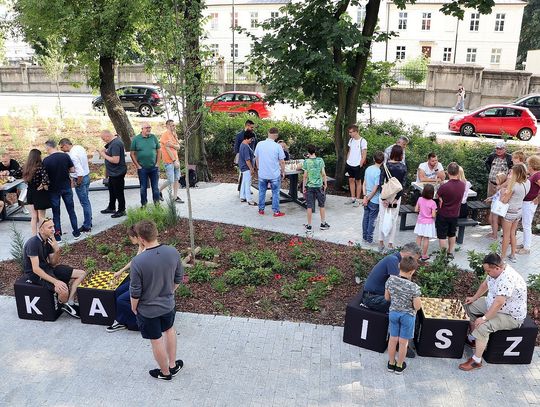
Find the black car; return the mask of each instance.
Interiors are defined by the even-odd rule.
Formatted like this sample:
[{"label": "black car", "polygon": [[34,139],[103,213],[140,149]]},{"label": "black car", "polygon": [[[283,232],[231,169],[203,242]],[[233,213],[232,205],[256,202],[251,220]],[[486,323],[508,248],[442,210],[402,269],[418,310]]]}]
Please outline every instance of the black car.
[{"label": "black car", "polygon": [[[116,91],[123,106],[126,111],[130,111],[139,112],[144,117],[148,117],[154,114],[161,114],[165,109],[165,92],[160,88],[155,86],[141,85],[131,85],[118,88]],[[104,105],[102,97],[98,96],[92,100],[92,107],[96,110],[103,111]]]},{"label": "black car", "polygon": [[538,121],[540,120],[540,94],[531,94],[524,96],[513,101],[511,104],[528,108]]}]

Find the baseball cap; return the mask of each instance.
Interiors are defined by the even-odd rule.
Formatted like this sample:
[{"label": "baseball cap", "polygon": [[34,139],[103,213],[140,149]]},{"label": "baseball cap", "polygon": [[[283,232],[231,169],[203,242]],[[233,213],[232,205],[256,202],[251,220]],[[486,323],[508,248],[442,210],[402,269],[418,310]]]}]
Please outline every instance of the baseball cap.
[{"label": "baseball cap", "polygon": [[506,149],[507,147],[506,143],[503,141],[501,141],[497,143],[496,146],[497,149]]}]

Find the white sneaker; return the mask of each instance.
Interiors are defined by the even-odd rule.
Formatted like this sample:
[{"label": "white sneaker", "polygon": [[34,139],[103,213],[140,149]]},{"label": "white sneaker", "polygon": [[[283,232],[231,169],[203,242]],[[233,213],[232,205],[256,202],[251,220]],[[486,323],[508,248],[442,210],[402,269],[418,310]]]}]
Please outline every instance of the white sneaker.
[{"label": "white sneaker", "polygon": [[24,205],[22,208],[22,213],[26,215],[29,215],[30,214],[28,210]]},{"label": "white sneaker", "polygon": [[353,205],[356,201],[355,199],[351,198],[349,200],[345,202],[345,205]]}]

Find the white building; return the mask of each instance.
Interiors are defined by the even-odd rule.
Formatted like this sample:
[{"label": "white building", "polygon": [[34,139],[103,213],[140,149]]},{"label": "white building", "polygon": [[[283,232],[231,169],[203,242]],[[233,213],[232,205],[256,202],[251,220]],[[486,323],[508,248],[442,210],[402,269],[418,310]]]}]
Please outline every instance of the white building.
[{"label": "white building", "polygon": [[[392,61],[407,60],[424,54],[430,57],[432,62],[444,62],[460,64],[474,64],[495,69],[515,69],[523,12],[526,2],[521,0],[496,0],[491,15],[482,15],[474,10],[466,10],[463,20],[448,16],[439,11],[445,1],[438,0],[419,0],[414,4],[407,4],[406,10],[399,10],[394,3],[382,0],[379,15],[379,30],[385,32],[395,31],[399,36],[391,38],[387,43],[374,43],[372,49],[372,60],[385,60]],[[233,4],[231,0],[207,0],[205,14],[208,18],[205,29],[207,36],[203,41],[210,49],[216,57],[223,57],[227,63],[232,59],[233,46],[236,61],[244,61],[250,52],[251,42],[246,35],[235,33],[234,46],[231,29]],[[262,29],[256,27],[259,22],[279,14],[279,9],[290,2],[285,0],[234,0],[234,14],[235,24],[248,29],[254,34],[263,35]],[[365,16],[365,6],[349,7],[349,12],[353,20],[361,25]]]}]

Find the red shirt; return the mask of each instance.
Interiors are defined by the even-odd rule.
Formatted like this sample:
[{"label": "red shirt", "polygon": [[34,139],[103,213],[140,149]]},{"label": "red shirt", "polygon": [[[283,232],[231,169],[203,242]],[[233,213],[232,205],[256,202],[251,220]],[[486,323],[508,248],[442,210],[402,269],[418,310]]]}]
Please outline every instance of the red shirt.
[{"label": "red shirt", "polygon": [[437,192],[438,196],[442,199],[443,203],[438,212],[442,216],[448,218],[455,218],[459,217],[461,203],[466,187],[465,183],[456,179],[450,179],[449,181],[440,186]]},{"label": "red shirt", "polygon": [[524,201],[531,201],[535,199],[540,191],[540,187],[537,183],[540,179],[540,171],[532,175],[529,179],[531,185],[529,193],[525,196]]}]

